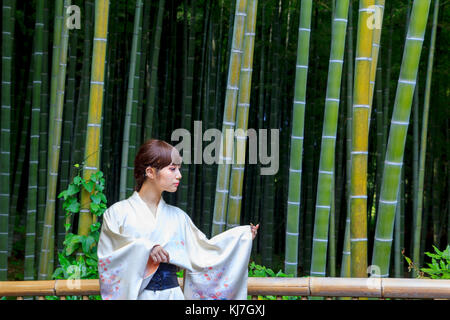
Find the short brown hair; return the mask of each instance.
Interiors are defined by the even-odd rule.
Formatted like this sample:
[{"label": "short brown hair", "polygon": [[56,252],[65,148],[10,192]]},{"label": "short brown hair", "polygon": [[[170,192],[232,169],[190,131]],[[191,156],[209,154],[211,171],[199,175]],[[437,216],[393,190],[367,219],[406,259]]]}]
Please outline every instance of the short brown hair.
[{"label": "short brown hair", "polygon": [[140,190],[146,178],[146,168],[149,167],[155,168],[158,171],[172,163],[172,154],[174,147],[166,142],[161,140],[155,139],[150,139],[145,142],[139,149],[134,162],[134,175],[136,183],[135,190],[138,191]]}]

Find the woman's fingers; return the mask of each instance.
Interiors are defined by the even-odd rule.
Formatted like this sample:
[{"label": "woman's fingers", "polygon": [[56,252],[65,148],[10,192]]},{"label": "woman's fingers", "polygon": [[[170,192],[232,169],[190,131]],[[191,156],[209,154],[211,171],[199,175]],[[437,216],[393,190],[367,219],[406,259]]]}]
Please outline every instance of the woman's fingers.
[{"label": "woman's fingers", "polygon": [[169,254],[165,249],[164,252],[166,256],[166,262],[169,262],[170,258]]},{"label": "woman's fingers", "polygon": [[165,263],[169,262],[169,254],[165,250],[160,247],[157,247],[151,255],[152,258],[155,262],[160,263],[162,262]]},{"label": "woman's fingers", "polygon": [[159,259],[158,255],[155,253],[151,255],[151,256],[154,261],[154,262],[159,263],[160,262]]},{"label": "woman's fingers", "polygon": [[255,227],[252,223],[250,223],[252,235],[252,238],[255,239],[257,233],[258,227],[259,229],[259,225],[258,223]]},{"label": "woman's fingers", "polygon": [[161,249],[160,254],[162,260],[161,261],[166,263],[169,262],[169,255],[167,251],[163,249]]},{"label": "woman's fingers", "polygon": [[159,258],[161,262],[167,262],[167,259],[163,249],[162,249],[157,253],[159,254]]}]

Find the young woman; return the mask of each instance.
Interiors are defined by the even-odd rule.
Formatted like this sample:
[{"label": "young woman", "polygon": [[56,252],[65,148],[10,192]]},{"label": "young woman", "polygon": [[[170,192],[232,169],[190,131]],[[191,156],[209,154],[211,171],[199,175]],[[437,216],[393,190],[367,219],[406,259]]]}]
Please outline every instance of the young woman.
[{"label": "young woman", "polygon": [[[163,299],[247,299],[247,271],[252,242],[256,235],[259,225],[241,226],[230,229],[212,238],[208,239],[193,223],[189,216],[182,210],[166,203],[162,197],[162,192],[176,192],[182,177],[180,171],[182,160],[176,148],[161,140],[152,139],[143,144],[136,155],[134,173],[136,184],[135,192],[128,199],[117,202],[105,211],[98,247],[98,266],[102,299],[140,299],[144,300]],[[185,269],[184,293],[178,284],[176,273],[177,267]]]}]

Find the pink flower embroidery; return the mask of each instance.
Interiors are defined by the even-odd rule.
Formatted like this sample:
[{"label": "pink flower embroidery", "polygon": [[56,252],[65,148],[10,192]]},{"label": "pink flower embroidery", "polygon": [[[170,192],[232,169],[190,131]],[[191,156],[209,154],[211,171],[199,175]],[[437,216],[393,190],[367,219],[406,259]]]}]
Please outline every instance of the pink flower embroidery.
[{"label": "pink flower embroidery", "polygon": [[[100,288],[101,294],[104,300],[117,299],[120,295],[120,291],[121,289],[119,276],[123,269],[122,265],[114,266],[113,267],[109,266],[111,260],[109,257],[105,259],[99,259],[98,270],[99,270]],[[107,269],[106,264],[109,264]]]}]

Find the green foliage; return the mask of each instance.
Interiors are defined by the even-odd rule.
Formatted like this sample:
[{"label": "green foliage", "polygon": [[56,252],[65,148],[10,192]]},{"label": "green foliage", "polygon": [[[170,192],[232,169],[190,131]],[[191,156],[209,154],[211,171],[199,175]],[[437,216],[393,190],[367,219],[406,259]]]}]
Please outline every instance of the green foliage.
[{"label": "green foliage", "polygon": [[[90,231],[88,235],[79,235],[69,232],[71,226],[70,222],[65,224],[66,233],[63,250],[58,253],[58,257],[60,266],[56,269],[52,276],[53,279],[68,279],[72,280],[79,279],[98,279],[98,272],[97,265],[98,261],[97,252],[97,245],[100,234],[100,222],[94,222],[90,227]],[[105,183],[102,172],[100,171],[92,174],[89,180],[85,180],[78,174],[68,186],[66,190],[62,191],[57,198],[64,198],[63,208],[65,212],[66,221],[70,221],[71,216],[79,212],[81,207],[79,200],[79,194],[83,189],[90,193],[90,213],[94,216],[99,217],[103,214],[107,207],[107,199],[103,192]],[[80,297],[66,297],[69,299],[80,299]],[[101,299],[101,296],[94,296],[93,299]],[[46,297],[50,300],[54,297]],[[78,168],[80,166],[74,165]]]},{"label": "green foliage", "polygon": [[432,258],[432,262],[427,264],[429,268],[421,268],[421,271],[433,279],[450,279],[450,245],[448,245],[444,251],[440,251],[437,247],[433,246],[435,253],[425,252],[428,257]]},{"label": "green foliage", "polygon": [[248,275],[250,277],[293,277],[292,273],[288,275],[285,274],[280,270],[275,274],[273,270],[264,266],[258,265],[254,262],[252,261],[249,266]]},{"label": "green foliage", "polygon": [[[280,269],[276,274],[273,270],[264,266],[258,265],[253,261],[249,264],[248,275],[250,277],[293,277],[293,275],[291,274],[287,274],[283,273]],[[302,298],[299,296],[282,296],[282,300],[299,300]],[[276,296],[258,296],[258,300],[276,300]],[[250,299],[250,296],[247,297]]]},{"label": "green foliage", "polygon": [[409,266],[407,271],[415,270],[418,278],[444,279],[450,279],[450,245],[448,245],[444,251],[440,251],[438,248],[433,245],[435,253],[425,252],[426,255],[432,259],[431,263],[427,263],[428,268],[418,268],[411,259],[403,255]]}]

